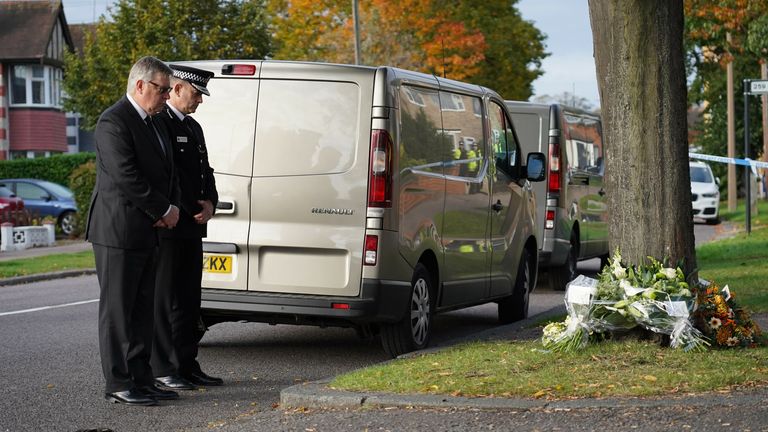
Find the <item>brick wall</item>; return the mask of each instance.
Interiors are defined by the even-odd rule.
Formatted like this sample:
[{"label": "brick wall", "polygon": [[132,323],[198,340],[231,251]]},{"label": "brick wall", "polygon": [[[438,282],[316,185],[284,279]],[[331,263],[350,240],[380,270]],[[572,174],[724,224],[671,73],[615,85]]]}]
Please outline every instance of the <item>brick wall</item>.
[{"label": "brick wall", "polygon": [[0,160],[4,160],[8,159],[8,150],[9,146],[7,129],[8,121],[7,116],[8,112],[7,107],[7,102],[5,82],[5,66],[0,62]]},{"label": "brick wall", "polygon": [[66,123],[65,113],[55,110],[25,109],[10,109],[9,114],[9,133],[10,151],[38,151],[67,152]]}]

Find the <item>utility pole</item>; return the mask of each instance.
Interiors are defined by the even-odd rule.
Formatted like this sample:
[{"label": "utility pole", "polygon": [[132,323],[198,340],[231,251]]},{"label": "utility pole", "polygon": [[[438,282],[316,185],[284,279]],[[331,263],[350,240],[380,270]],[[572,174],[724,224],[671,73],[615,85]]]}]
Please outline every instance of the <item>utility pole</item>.
[{"label": "utility pole", "polygon": [[[762,119],[763,141],[763,151],[762,158],[764,162],[768,162],[768,95],[761,95],[762,107]],[[764,59],[761,63],[761,80],[768,80],[768,63]],[[768,174],[768,169],[762,169],[761,171],[764,179]],[[768,198],[768,190],[764,190],[765,198]]]},{"label": "utility pole", "polygon": [[[727,65],[727,157],[732,158],[736,158],[735,144],[735,107],[733,77],[733,61],[729,61]],[[728,164],[727,180],[728,184],[727,190],[728,198],[728,211],[735,211],[737,207],[737,185],[736,168],[734,164]],[[726,35],[727,46],[730,48],[731,44],[731,35],[729,31]]]},{"label": "utility pole", "polygon": [[355,64],[357,65],[361,64],[360,57],[360,40],[359,23],[358,0],[352,0],[353,14],[354,29],[355,45]]}]

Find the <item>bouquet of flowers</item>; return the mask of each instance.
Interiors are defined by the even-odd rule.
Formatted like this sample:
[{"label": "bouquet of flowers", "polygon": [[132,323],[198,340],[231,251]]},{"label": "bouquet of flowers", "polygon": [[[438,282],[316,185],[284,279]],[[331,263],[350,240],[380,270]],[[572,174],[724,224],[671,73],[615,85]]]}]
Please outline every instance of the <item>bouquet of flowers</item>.
[{"label": "bouquet of flowers", "polygon": [[751,318],[747,311],[737,306],[734,300],[734,295],[727,286],[721,288],[715,283],[706,283],[697,289],[696,302],[696,308],[693,313],[694,323],[712,342],[716,347],[755,347],[766,343],[759,326]]},{"label": "bouquet of flowers", "polygon": [[565,300],[568,316],[565,323],[553,323],[544,328],[545,335],[542,341],[546,349],[553,351],[570,351],[584,346],[591,340],[600,339],[610,332],[625,331],[640,326],[654,332],[670,336],[670,347],[687,350],[702,350],[708,344],[700,331],[690,323],[689,314],[694,304],[694,299],[681,269],[666,267],[656,259],[648,256],[649,264],[638,266],[626,266],[622,264],[620,255],[618,251],[609,259],[609,264],[604,267],[596,280],[582,276],[570,282],[567,287]]}]

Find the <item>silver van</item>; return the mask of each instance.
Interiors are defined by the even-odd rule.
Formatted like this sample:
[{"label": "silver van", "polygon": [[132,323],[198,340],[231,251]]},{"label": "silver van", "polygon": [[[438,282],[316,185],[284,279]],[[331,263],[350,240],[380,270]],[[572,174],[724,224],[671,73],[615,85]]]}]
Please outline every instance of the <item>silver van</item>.
[{"label": "silver van", "polygon": [[604,152],[601,120],[598,114],[556,104],[540,104],[524,102],[507,101],[506,104],[519,137],[523,152],[543,152],[547,157],[546,181],[533,185],[537,201],[537,219],[536,234],[540,248],[539,259],[541,269],[547,273],[550,287],[556,290],[564,290],[567,283],[576,277],[578,261],[598,257],[605,263],[609,255],[606,192],[604,185]]},{"label": "silver van", "polygon": [[488,302],[497,302],[500,321],[507,322],[526,317],[530,290],[535,286],[538,248],[534,234],[535,216],[531,182],[544,178],[544,154],[523,155],[502,98],[490,89],[394,68],[270,61],[199,61],[186,64],[215,73],[207,87],[211,93],[193,116],[203,125],[220,200],[204,241],[203,320],[209,326],[226,320],[353,327],[363,335],[379,335],[386,352],[393,356],[427,346],[430,337],[432,316],[436,313]]}]

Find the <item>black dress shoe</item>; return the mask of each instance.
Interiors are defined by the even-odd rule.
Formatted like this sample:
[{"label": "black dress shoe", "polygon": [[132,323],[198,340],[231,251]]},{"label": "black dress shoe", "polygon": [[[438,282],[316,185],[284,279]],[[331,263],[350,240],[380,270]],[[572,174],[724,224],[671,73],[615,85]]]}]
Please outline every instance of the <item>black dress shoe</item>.
[{"label": "black dress shoe", "polygon": [[215,377],[210,376],[201,371],[191,372],[181,374],[182,377],[191,383],[196,385],[203,386],[218,386],[223,385],[223,379]]},{"label": "black dress shoe", "polygon": [[113,403],[120,403],[128,405],[148,406],[157,405],[157,400],[140,391],[137,389],[131,389],[129,390],[121,391],[109,393],[105,393],[105,399]]},{"label": "black dress shoe", "polygon": [[156,377],[155,380],[155,384],[158,386],[173,390],[194,390],[197,388],[195,385],[178,375],[168,375],[170,376]]},{"label": "black dress shoe", "polygon": [[139,387],[138,391],[145,395],[145,396],[153,398],[157,400],[169,400],[178,399],[179,397],[178,393],[174,391],[161,389],[152,384],[147,386]]}]

